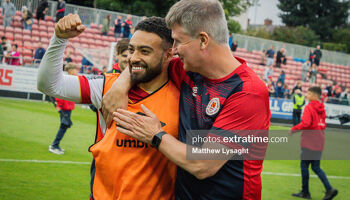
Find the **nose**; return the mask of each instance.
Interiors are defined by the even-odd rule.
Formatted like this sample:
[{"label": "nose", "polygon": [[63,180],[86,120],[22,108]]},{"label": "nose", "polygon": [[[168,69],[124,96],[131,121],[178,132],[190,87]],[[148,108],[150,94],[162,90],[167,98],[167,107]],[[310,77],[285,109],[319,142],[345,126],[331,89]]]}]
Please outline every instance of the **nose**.
[{"label": "nose", "polygon": [[172,48],[172,53],[173,55],[177,55],[178,53],[177,45],[175,41],[174,42]]},{"label": "nose", "polygon": [[134,51],[131,55],[129,52],[128,57],[128,59],[130,63],[131,64],[137,62],[139,62],[141,60],[139,54],[137,52],[139,51]]}]

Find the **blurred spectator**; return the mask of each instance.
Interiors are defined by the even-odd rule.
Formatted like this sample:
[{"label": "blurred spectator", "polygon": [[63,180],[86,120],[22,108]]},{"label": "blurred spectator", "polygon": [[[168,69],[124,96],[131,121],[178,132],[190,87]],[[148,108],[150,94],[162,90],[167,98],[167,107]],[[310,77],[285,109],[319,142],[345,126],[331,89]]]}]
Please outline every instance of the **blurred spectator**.
[{"label": "blurred spectator", "polygon": [[46,50],[42,47],[42,43],[40,42],[38,42],[38,47],[35,52],[34,59],[34,63],[36,64],[40,64],[41,60],[42,59],[44,55]]},{"label": "blurred spectator", "polygon": [[109,13],[103,21],[102,28],[101,30],[102,34],[102,35],[107,36],[108,31],[109,31],[111,16]]},{"label": "blurred spectator", "polygon": [[309,71],[311,64],[310,65],[310,60],[308,60],[302,64],[301,80],[304,82],[308,81],[307,80],[307,72]]},{"label": "blurred spectator", "polygon": [[116,46],[116,54],[117,64],[116,62],[113,66],[113,69],[107,72],[108,73],[120,73],[125,69],[128,64],[128,49],[129,39],[123,39],[119,41],[118,42]]},{"label": "blurred spectator", "polygon": [[105,66],[103,66],[102,70],[102,74],[106,74],[107,72],[107,67]]},{"label": "blurred spectator", "polygon": [[312,66],[313,62],[315,56],[313,51],[311,48],[310,51],[309,56],[310,66]]},{"label": "blurred spectator", "polygon": [[2,63],[2,59],[4,54],[4,49],[3,51],[2,43],[0,43],[0,65]]},{"label": "blurred spectator", "polygon": [[285,82],[285,74],[284,70],[282,70],[280,76],[278,78],[277,82],[281,82],[283,87],[284,84]]},{"label": "blurred spectator", "polygon": [[341,93],[340,97],[341,103],[339,104],[345,105],[349,105],[350,99],[349,93],[349,89],[347,87],[344,91],[344,92]]},{"label": "blurred spectator", "polygon": [[33,18],[32,20],[33,16],[32,14],[26,6],[23,6],[22,9],[22,17],[21,21],[23,22],[24,29],[32,31],[30,30],[32,30]]},{"label": "blurred spectator", "polygon": [[91,69],[93,66],[93,65],[89,60],[84,57],[83,56],[82,63],[81,65],[83,66],[81,67],[79,73],[86,73],[90,74],[91,73]]},{"label": "blurred spectator", "polygon": [[320,45],[317,45],[316,49],[317,48],[314,52],[314,60],[313,60],[316,65],[319,66],[322,55],[322,53],[320,49]]},{"label": "blurred spectator", "polygon": [[301,92],[302,90],[302,82],[300,81],[298,81],[294,87],[292,91],[292,94],[295,94],[295,92],[298,88]]},{"label": "blurred spectator", "polygon": [[5,63],[12,65],[20,66],[21,64],[20,59],[20,55],[18,51],[17,50],[18,47],[17,44],[13,44],[12,46],[12,50],[11,52],[7,51],[7,54],[5,56],[6,60],[5,58]]},{"label": "blurred spectator", "polygon": [[266,64],[266,51],[267,50],[263,49],[260,59],[260,65],[261,65],[265,66]]},{"label": "blurred spectator", "polygon": [[275,97],[279,99],[282,98],[284,98],[284,91],[283,84],[279,81],[278,80],[275,90]]},{"label": "blurred spectator", "polygon": [[122,25],[123,27],[123,38],[129,38],[130,33],[132,26],[131,16],[129,14],[127,18]]},{"label": "blurred spectator", "polygon": [[267,69],[266,67],[264,74],[264,77],[266,81],[270,78],[269,77],[273,75],[273,69],[272,65],[269,65]]},{"label": "blurred spectator", "polygon": [[[60,126],[55,138],[53,142],[49,147],[49,151],[56,154],[64,154],[64,149],[61,149],[59,145],[66,132],[68,128],[70,128],[73,124],[71,120],[71,114],[75,107],[75,103],[73,102],[56,98],[57,105],[56,109],[60,114]],[[78,68],[75,64],[71,63],[68,63],[66,67],[66,71],[67,71],[69,75],[76,76],[78,75]]]},{"label": "blurred spectator", "polygon": [[328,100],[328,90],[327,90],[325,85],[322,84],[321,87],[322,93],[321,98],[321,102],[326,103]]},{"label": "blurred spectator", "polygon": [[61,0],[58,0],[56,12],[56,20],[54,21],[58,22],[60,19],[64,17],[65,13],[65,1]]},{"label": "blurred spectator", "polygon": [[269,79],[267,79],[266,84],[267,90],[269,91],[269,95],[270,97],[274,97],[275,95],[275,85],[272,80],[272,77],[269,77]]},{"label": "blurred spectator", "polygon": [[266,65],[268,66],[272,66],[274,63],[274,54],[275,54],[274,50],[274,46],[271,45],[270,49],[266,52],[267,58],[267,60]]},{"label": "blurred spectator", "polygon": [[36,18],[38,21],[41,20],[45,20],[45,16],[48,10],[49,6],[47,0],[43,0],[41,1],[40,1],[36,11]]},{"label": "blurred spectator", "polygon": [[10,53],[11,49],[11,42],[4,36],[1,37],[2,47],[4,52],[7,51],[9,51]]},{"label": "blurred spectator", "polygon": [[233,38],[232,33],[229,33],[229,38],[228,43],[231,50],[232,50],[233,42]]},{"label": "blurred spectator", "polygon": [[280,68],[280,67],[283,62],[284,64],[286,60],[285,53],[284,55],[285,51],[285,50],[286,49],[282,48],[277,52],[276,61],[276,68]]},{"label": "blurred spectator", "polygon": [[330,80],[328,83],[327,88],[326,86],[327,93],[328,91],[327,95],[328,97],[332,97],[332,93],[334,84],[333,81]]},{"label": "blurred spectator", "polygon": [[267,81],[267,87],[269,92],[269,96],[271,97],[274,97],[275,93],[275,87],[273,82],[271,78],[270,77]]},{"label": "blurred spectator", "polygon": [[341,87],[339,83],[336,83],[334,87],[333,86],[332,97],[333,97],[331,101],[331,103],[338,104],[340,103],[340,98],[342,91]]},{"label": "blurred spectator", "polygon": [[5,28],[9,26],[11,26],[11,22],[14,17],[16,13],[16,10],[14,4],[9,1],[11,0],[7,0],[3,3],[2,8],[2,15],[4,16],[3,25]]},{"label": "blurred spectator", "polygon": [[73,62],[73,59],[71,57],[71,51],[69,51],[71,50],[67,51],[64,61],[63,66],[63,71],[65,69],[65,65],[67,65],[69,63]]},{"label": "blurred spectator", "polygon": [[120,38],[121,36],[122,21],[122,17],[120,16],[118,16],[114,23],[114,34],[116,38]]},{"label": "blurred spectator", "polygon": [[237,49],[238,45],[236,41],[234,41],[231,48],[231,51],[235,52]]},{"label": "blurred spectator", "polygon": [[305,104],[305,97],[302,95],[301,90],[297,89],[296,88],[293,98],[293,124],[294,126],[300,123],[301,119],[301,116],[302,108]]},{"label": "blurred spectator", "polygon": [[316,64],[315,62],[312,66],[311,70],[310,68],[309,81],[311,83],[315,83],[317,78],[317,73],[318,73]]},{"label": "blurred spectator", "polygon": [[284,96],[286,99],[290,99],[290,94],[291,92],[288,85],[286,84],[283,85],[284,92]]},{"label": "blurred spectator", "polygon": [[100,75],[102,72],[96,67],[92,67],[92,72],[91,70],[92,74],[96,75]]}]

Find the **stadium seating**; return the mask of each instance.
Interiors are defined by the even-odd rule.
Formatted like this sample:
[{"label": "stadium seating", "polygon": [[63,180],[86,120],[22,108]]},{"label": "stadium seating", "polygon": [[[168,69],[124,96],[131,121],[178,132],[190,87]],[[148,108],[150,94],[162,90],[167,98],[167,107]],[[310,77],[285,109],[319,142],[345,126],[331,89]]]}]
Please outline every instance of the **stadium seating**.
[{"label": "stadium seating", "polygon": [[[20,11],[16,11],[15,17],[11,27],[4,28],[2,16],[0,14],[0,36],[5,36],[14,43],[18,44],[19,48],[19,51],[23,57],[23,64],[30,64],[33,60],[34,53],[40,40],[46,49],[54,32],[55,24],[51,16],[47,16],[46,19],[39,22],[35,19],[33,19],[32,31],[24,30],[20,20],[22,15]],[[92,23],[87,28],[84,33],[78,37],[70,39],[65,52],[70,51],[74,62],[80,64],[82,59],[82,56],[80,52],[76,50],[77,47],[90,48],[95,49],[109,47],[110,43],[118,41],[119,38],[114,37],[113,27],[110,27],[107,36],[102,36],[100,30],[102,26]],[[326,85],[330,79],[338,82],[342,85],[350,88],[350,66],[339,65],[330,63],[321,62],[319,69],[319,71],[327,76],[327,79],[323,78],[319,73],[317,77],[317,84]],[[272,79],[276,82],[282,70],[286,73],[286,78],[285,82],[292,87],[297,81],[301,79],[301,63],[293,61],[293,57],[287,56],[287,65],[281,65],[281,68],[274,68],[274,72]],[[262,52],[254,50],[250,53],[247,49],[241,48],[237,48],[237,51],[232,54],[246,60],[248,64],[260,77],[264,77],[265,66],[260,65],[260,59]],[[305,90],[313,84],[306,82],[302,84]]]}]

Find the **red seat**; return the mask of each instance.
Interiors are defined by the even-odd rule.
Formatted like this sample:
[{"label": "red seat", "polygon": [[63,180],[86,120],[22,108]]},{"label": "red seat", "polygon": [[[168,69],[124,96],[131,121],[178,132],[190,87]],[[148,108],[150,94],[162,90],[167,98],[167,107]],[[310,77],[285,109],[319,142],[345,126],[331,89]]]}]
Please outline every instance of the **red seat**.
[{"label": "red seat", "polygon": [[37,30],[38,32],[39,28],[39,27],[37,23],[33,23],[32,27],[32,31]]},{"label": "red seat", "polygon": [[5,35],[6,38],[10,40],[13,40],[14,38],[13,33],[11,32],[6,32]]},{"label": "red seat", "polygon": [[40,37],[38,36],[40,36],[40,32],[36,30],[33,30],[32,32],[32,36]]},{"label": "red seat", "polygon": [[47,27],[47,22],[43,20],[40,20],[39,23],[39,27],[43,26]]},{"label": "red seat", "polygon": [[18,33],[15,33],[14,38],[15,40],[19,40],[22,41],[23,39],[23,35]]},{"label": "red seat", "polygon": [[52,22],[53,21],[53,17],[51,16],[46,16],[45,19],[47,21],[51,21]]},{"label": "red seat", "polygon": [[31,42],[32,40],[32,38],[28,35],[23,35],[23,41],[25,42],[26,41]]},{"label": "red seat", "polygon": [[33,55],[33,51],[29,49],[24,49],[23,54],[25,56],[32,57]]},{"label": "red seat", "polygon": [[49,40],[45,37],[42,37],[41,40],[42,44],[49,44]]},{"label": "red seat", "polygon": [[23,35],[26,35],[31,36],[31,31],[26,29],[23,30]]},{"label": "red seat", "polygon": [[47,25],[40,25],[39,27],[39,31],[42,32],[47,32]]},{"label": "red seat", "polygon": [[48,38],[48,33],[46,32],[40,32],[39,36],[42,38]]}]

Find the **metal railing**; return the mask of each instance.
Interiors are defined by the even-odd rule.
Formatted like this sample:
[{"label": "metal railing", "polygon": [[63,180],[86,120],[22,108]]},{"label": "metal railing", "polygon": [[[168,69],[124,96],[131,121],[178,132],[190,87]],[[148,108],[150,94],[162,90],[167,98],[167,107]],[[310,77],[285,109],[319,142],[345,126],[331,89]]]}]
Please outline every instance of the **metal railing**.
[{"label": "metal railing", "polygon": [[[255,50],[260,51],[264,49],[268,50],[272,44],[275,48],[275,50],[279,50],[281,47],[285,48],[287,52],[287,56],[291,56],[297,58],[308,59],[310,51],[310,49],[316,49],[314,48],[288,43],[270,40],[259,38],[238,34],[234,34],[234,41],[237,41],[238,47],[247,49],[249,51]],[[321,62],[326,62],[334,64],[346,65],[350,67],[350,54],[347,54],[333,51],[323,50],[322,48],[322,55]]]},{"label": "metal railing", "polygon": [[[72,13],[77,14],[81,17],[83,24],[89,24],[93,23],[98,24],[102,24],[104,18],[109,14],[111,15],[111,23],[113,24],[114,21],[119,15],[122,16],[123,20],[127,18],[128,14],[124,13],[117,12],[104,10],[80,6],[75,5],[66,3],[66,8],[65,15]],[[38,6],[39,2],[39,0],[12,0],[10,1],[15,4],[16,10],[21,11],[22,7],[23,6],[27,6],[35,15],[35,11]],[[49,9],[47,15],[45,16],[50,16],[55,17],[57,4],[57,1],[48,1],[49,5]],[[131,20],[135,26],[140,20],[141,22],[142,17],[133,15],[129,15],[131,16]],[[3,0],[2,4],[3,2],[6,0]]]}]

